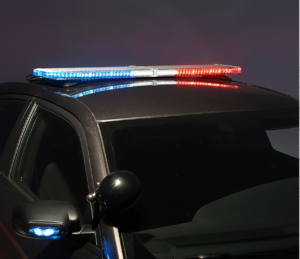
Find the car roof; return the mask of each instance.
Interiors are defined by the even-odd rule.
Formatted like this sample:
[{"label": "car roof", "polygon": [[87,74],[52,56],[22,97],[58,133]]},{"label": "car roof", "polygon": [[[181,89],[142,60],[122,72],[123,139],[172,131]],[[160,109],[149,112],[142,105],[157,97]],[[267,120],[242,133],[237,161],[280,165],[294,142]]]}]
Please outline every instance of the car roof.
[{"label": "car roof", "polygon": [[0,84],[0,94],[4,94],[13,93],[30,95],[48,100],[66,109],[72,105],[76,105],[80,104],[90,111],[94,116],[95,120],[100,121],[120,120],[124,119],[158,117],[196,114],[218,112],[276,109],[285,109],[294,108],[298,109],[299,105],[298,100],[289,96],[274,91],[248,84],[228,80],[210,79],[184,79],[143,79],[121,80],[98,82],[89,82],[81,84],[68,83],[66,88],[66,84],[54,85],[48,82],[40,84],[26,83],[6,83]]}]

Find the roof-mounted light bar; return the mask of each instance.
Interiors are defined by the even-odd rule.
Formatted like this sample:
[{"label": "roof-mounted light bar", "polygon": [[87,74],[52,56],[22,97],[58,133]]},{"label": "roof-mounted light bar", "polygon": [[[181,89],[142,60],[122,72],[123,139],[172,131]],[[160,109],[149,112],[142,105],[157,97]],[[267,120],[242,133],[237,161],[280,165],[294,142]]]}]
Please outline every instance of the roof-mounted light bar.
[{"label": "roof-mounted light bar", "polygon": [[80,68],[38,68],[33,70],[33,75],[41,77],[56,80],[70,80],[93,79],[100,80],[123,79],[131,78],[160,77],[194,77],[213,76],[233,74],[241,73],[241,67],[227,65],[216,64],[212,65],[195,65],[173,66],[140,66],[118,67],[102,67]]}]

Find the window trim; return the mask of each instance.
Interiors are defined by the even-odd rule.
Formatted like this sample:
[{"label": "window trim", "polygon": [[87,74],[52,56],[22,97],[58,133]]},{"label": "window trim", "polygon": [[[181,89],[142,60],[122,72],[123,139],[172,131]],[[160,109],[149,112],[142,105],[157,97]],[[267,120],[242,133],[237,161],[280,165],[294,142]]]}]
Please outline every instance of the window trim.
[{"label": "window trim", "polygon": [[19,136],[24,123],[32,107],[32,100],[34,99],[27,96],[17,95],[0,95],[0,101],[19,101],[24,102],[24,106],[21,112],[18,117],[16,122],[12,130],[5,147],[4,148],[1,160],[0,161],[0,170],[5,176],[9,176],[9,171],[7,169],[7,165],[12,152],[13,152],[14,148],[18,143],[18,136]]},{"label": "window trim", "polygon": [[82,127],[80,123],[73,115],[61,108],[55,105],[43,100],[35,99],[31,106],[31,110],[26,115],[26,121],[22,123],[22,129],[18,130],[19,136],[18,143],[14,146],[14,150],[13,154],[10,154],[10,164],[5,166],[9,171],[8,178],[11,179],[12,175],[12,168],[15,161],[17,152],[20,147],[20,143],[26,131],[34,113],[39,106],[54,113],[61,117],[67,121],[73,126],[77,133],[79,137],[80,142],[83,154],[85,166],[85,172],[87,180],[88,188],[89,193],[93,191],[93,178],[92,174],[91,167],[87,145],[85,135]]},{"label": "window trim", "polygon": [[34,97],[29,96],[25,95],[13,94],[7,94],[3,95],[0,95],[0,100],[13,100],[26,101],[25,106],[18,119],[12,131],[11,135],[5,148],[3,152],[6,157],[5,160],[2,160],[0,178],[20,199],[25,202],[28,201],[32,201],[32,198],[28,195],[18,186],[9,178],[9,170],[11,163],[13,157],[16,149],[19,144],[20,136],[26,124],[28,117],[32,110]]},{"label": "window trim", "polygon": [[[87,142],[87,140],[82,126],[78,119],[72,114],[66,110],[56,105],[44,100],[37,98],[35,98],[36,109],[37,107],[41,107],[46,109],[54,113],[63,118],[71,124],[77,132],[80,142],[82,150],[85,166],[85,170],[88,188],[89,193],[94,191],[94,181],[93,177],[91,164]],[[97,246],[99,249],[103,249],[102,246],[102,239],[101,237],[99,223],[97,227],[95,230],[95,235]],[[90,204],[91,212],[93,218],[94,213],[94,209],[92,205],[93,204]],[[13,164],[14,160],[12,163]]]}]

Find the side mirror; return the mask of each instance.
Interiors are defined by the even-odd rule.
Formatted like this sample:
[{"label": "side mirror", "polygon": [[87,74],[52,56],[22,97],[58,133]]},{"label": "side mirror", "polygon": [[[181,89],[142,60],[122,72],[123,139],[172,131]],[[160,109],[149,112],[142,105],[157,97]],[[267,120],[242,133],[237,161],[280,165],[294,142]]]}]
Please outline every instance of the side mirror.
[{"label": "side mirror", "polygon": [[40,237],[51,237],[69,234],[79,231],[81,228],[80,223],[79,214],[77,210],[72,203],[65,201],[39,200],[39,201],[27,202],[19,205],[13,209],[11,218],[14,229],[17,234],[22,236],[35,238]]},{"label": "side mirror", "polygon": [[138,178],[132,173],[128,171],[120,170],[112,173],[105,177],[103,181],[99,185],[95,192],[88,195],[86,201],[91,202],[97,199],[102,207],[112,212],[122,212],[127,210],[134,205],[137,200],[139,196],[140,190],[140,184]]}]

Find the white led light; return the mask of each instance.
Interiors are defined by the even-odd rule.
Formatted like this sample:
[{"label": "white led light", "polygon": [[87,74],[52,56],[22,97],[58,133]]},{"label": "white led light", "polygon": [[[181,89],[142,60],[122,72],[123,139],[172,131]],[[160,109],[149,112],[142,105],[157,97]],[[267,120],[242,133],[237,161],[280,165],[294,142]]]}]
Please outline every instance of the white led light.
[{"label": "white led light", "polygon": [[158,70],[157,73],[158,76],[163,76],[161,77],[166,76],[164,77],[172,76],[176,76],[177,72],[178,71],[173,69],[169,69],[167,70]]},{"label": "white led light", "polygon": [[133,71],[134,77],[138,78],[141,77],[153,77],[154,75],[154,71],[150,69],[147,70],[145,69],[141,70],[135,70]]}]

